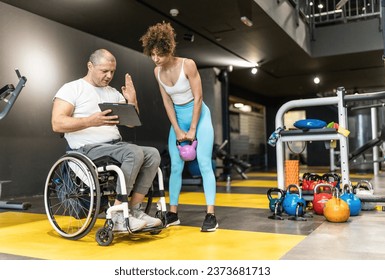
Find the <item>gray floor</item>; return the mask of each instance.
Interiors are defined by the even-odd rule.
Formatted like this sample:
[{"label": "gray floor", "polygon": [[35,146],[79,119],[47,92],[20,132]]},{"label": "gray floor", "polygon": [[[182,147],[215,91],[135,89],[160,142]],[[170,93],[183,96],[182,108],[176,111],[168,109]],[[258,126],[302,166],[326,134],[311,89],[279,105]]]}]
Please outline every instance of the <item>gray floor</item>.
[{"label": "gray floor", "polygon": [[385,260],[385,212],[372,211],[368,211],[358,216],[354,217],[350,217],[347,223],[340,224],[325,222],[320,226],[298,245],[281,258],[284,260],[305,260],[303,259],[317,260]]},{"label": "gray floor", "polygon": [[[345,223],[334,223],[324,222],[316,229],[302,242],[281,258],[285,260],[301,260],[305,259],[320,260],[385,260],[385,212],[376,210],[377,211],[361,211],[359,216],[352,217]],[[380,175],[376,176],[370,181],[375,189],[374,195],[385,195],[385,174],[381,173]],[[377,203],[378,206],[385,205],[385,203]]]},{"label": "gray floor", "polygon": [[[349,218],[348,222],[344,223],[334,223],[326,222],[321,218],[316,215],[311,219],[305,222],[294,222],[286,219],[283,221],[277,221],[266,218],[272,213],[265,209],[239,209],[239,211],[235,211],[229,207],[217,207],[217,216],[221,217],[221,228],[225,228],[251,231],[308,235],[305,239],[280,259],[285,260],[385,260],[385,212],[380,210],[368,211],[362,211],[359,216]],[[184,220],[189,222],[192,226],[199,226],[204,214],[204,208],[201,206],[187,205],[180,205],[181,209],[184,214]],[[381,195],[385,193],[385,174],[382,174],[372,179],[372,183],[375,188],[375,194]],[[27,211],[37,213],[45,213],[42,197],[33,197],[28,200],[33,206]],[[0,253],[0,260],[12,260],[31,259],[26,257],[4,254]],[[257,222],[244,224],[239,218],[239,214],[243,217],[252,217]],[[196,213],[202,211],[202,216],[197,217]],[[223,192],[222,188],[218,186],[218,192]],[[197,191],[201,191],[200,187],[195,187]],[[0,212],[9,210],[0,209]],[[188,191],[194,191],[193,187]],[[378,203],[378,205],[385,204],[385,203]]]}]

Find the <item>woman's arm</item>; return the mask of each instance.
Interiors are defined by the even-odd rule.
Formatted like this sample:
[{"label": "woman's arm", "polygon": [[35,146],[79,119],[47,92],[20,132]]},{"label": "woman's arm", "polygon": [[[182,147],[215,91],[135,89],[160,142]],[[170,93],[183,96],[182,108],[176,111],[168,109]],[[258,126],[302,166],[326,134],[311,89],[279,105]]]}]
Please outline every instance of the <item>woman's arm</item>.
[{"label": "woman's arm", "polygon": [[[180,129],[180,128],[177,122],[176,117],[174,106],[174,105],[170,96],[166,93],[164,89],[158,81],[159,87],[161,94],[165,110],[172,126],[176,134],[176,139],[180,141],[182,141],[186,140],[186,132]],[[154,68],[154,73],[157,80],[158,74],[157,76],[157,71],[159,71],[158,67]]]},{"label": "woman's arm", "polygon": [[185,59],[184,70],[186,76],[189,81],[193,96],[194,96],[194,104],[193,115],[189,131],[187,133],[186,138],[190,140],[194,140],[196,136],[196,132],[201,112],[202,103],[203,99],[201,79],[195,63],[192,59]]}]

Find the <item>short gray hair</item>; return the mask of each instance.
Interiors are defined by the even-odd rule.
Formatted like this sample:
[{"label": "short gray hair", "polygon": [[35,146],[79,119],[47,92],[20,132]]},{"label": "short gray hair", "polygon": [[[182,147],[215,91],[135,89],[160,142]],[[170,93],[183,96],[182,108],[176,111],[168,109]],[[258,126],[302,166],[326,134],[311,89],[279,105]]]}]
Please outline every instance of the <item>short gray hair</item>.
[{"label": "short gray hair", "polygon": [[101,63],[101,61],[103,58],[107,60],[108,61],[116,62],[116,60],[115,58],[108,50],[104,49],[99,49],[95,51],[90,55],[89,60],[93,65],[97,65]]}]

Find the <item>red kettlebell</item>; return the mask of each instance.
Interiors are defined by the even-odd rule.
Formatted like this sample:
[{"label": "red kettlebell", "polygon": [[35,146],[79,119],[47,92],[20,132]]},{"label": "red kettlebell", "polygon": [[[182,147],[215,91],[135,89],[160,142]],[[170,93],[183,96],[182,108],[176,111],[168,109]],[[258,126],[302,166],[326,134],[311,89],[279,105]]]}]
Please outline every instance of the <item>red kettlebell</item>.
[{"label": "red kettlebell", "polygon": [[315,214],[319,215],[323,215],[324,208],[327,201],[333,197],[332,191],[333,185],[325,183],[319,183],[321,184],[317,184],[314,188],[314,194],[312,204],[313,202],[313,209]]},{"label": "red kettlebell", "polygon": [[310,185],[313,181],[313,177],[314,178],[320,175],[318,175],[314,173],[305,173],[303,174],[302,183],[302,190],[305,191],[309,190]]},{"label": "red kettlebell", "polygon": [[325,173],[324,175],[323,173],[322,179],[323,179],[325,183],[329,183],[330,184],[334,186],[332,187],[338,187],[338,185],[340,181],[340,176],[338,174],[334,173]]},{"label": "red kettlebell", "polygon": [[196,139],[193,141],[189,141],[189,143],[184,145],[181,145],[181,144],[177,139],[176,143],[181,159],[185,161],[193,161],[196,157],[196,153],[197,141]]},{"label": "red kettlebell", "polygon": [[319,174],[309,175],[308,191],[312,191],[312,192],[314,191],[314,187],[318,184],[322,183],[323,182],[322,180],[322,176],[318,175]]}]

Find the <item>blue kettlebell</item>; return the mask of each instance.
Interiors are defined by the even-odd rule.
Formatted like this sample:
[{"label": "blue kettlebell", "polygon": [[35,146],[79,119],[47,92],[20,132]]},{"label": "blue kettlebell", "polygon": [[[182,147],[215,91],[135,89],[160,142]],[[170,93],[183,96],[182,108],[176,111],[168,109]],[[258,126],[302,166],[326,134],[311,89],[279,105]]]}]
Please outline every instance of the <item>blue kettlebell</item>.
[{"label": "blue kettlebell", "polygon": [[[269,207],[272,212],[275,212],[277,206],[278,207],[282,207],[282,202],[284,198],[285,194],[286,193],[282,190],[278,188],[272,188],[267,191],[267,196],[269,200]],[[278,212],[280,212],[279,210]]]},{"label": "blue kettlebell", "polygon": [[[306,205],[306,201],[302,197],[302,192],[300,188],[296,184],[292,184],[287,187],[287,189],[286,194],[283,201],[282,205],[284,210],[288,215],[295,216],[302,216],[305,212]],[[297,189],[297,193],[291,192],[291,188],[295,188]]]},{"label": "blue kettlebell", "polygon": [[344,193],[339,197],[343,200],[348,204],[350,211],[350,216],[355,216],[359,215],[360,212],[362,207],[361,206],[361,201],[357,196],[353,194],[353,188],[347,184],[345,184],[343,189]]}]

